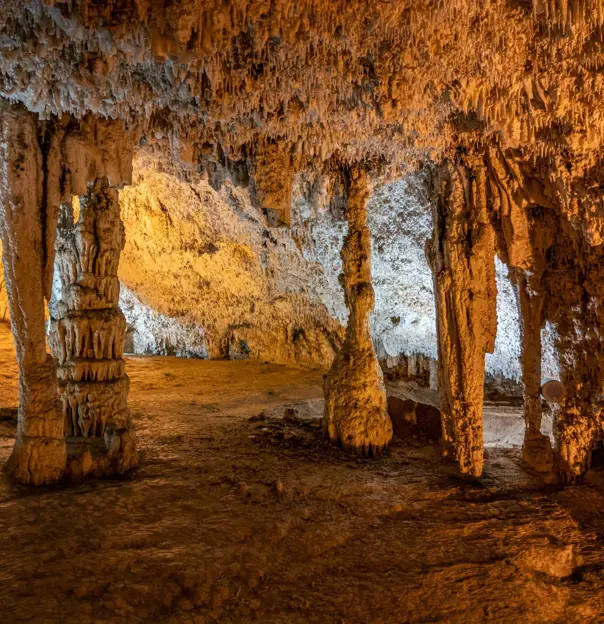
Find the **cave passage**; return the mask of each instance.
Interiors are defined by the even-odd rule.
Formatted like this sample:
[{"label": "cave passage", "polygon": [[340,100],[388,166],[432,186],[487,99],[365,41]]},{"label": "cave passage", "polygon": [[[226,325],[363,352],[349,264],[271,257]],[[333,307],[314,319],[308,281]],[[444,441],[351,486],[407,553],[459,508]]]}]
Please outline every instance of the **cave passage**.
[{"label": "cave passage", "polygon": [[604,158],[603,71],[604,0],[433,0],[270,0],[118,0],[0,0],[0,598],[0,622],[16,623],[403,622],[604,622]]}]

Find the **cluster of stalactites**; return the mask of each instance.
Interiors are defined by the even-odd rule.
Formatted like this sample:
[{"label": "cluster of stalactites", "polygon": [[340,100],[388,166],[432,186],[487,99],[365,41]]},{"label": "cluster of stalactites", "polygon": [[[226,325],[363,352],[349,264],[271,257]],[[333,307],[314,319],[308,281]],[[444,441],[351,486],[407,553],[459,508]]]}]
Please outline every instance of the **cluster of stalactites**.
[{"label": "cluster of stalactites", "polygon": [[[493,257],[496,251],[508,265],[519,296],[522,336],[521,360],[526,428],[523,452],[526,464],[539,473],[573,479],[589,469],[592,451],[604,439],[604,351],[601,340],[604,318],[601,312],[604,295],[600,274],[604,259],[604,250],[590,239],[580,221],[572,218],[566,209],[569,191],[581,199],[580,190],[561,185],[561,164],[522,158],[517,152],[484,142],[476,151],[457,150],[433,178],[436,195],[434,219],[435,235],[427,250],[434,275],[439,347],[439,367],[445,451],[457,459],[462,473],[480,475],[482,458],[482,385],[484,370],[484,353],[492,349],[495,328]],[[555,448],[541,431],[541,329],[547,321],[556,328],[556,342],[565,394],[556,410]]]},{"label": "cluster of stalactites", "polygon": [[0,2],[0,30],[4,43],[0,67],[0,96],[19,101],[45,117],[67,114],[83,118],[87,113],[139,122],[147,134],[157,131],[219,144],[234,157],[245,144],[254,143],[259,135],[282,141],[304,160],[303,167],[319,165],[335,155],[350,163],[370,155],[409,165],[424,157],[441,158],[450,133],[448,122],[456,112],[471,112],[488,132],[499,134],[506,145],[525,149],[532,155],[555,157],[568,150],[590,160],[604,138],[604,117],[599,110],[604,91],[599,70],[602,66],[602,0],[533,0],[533,6],[501,0],[474,2],[462,0],[383,2],[340,1],[327,3],[316,0],[261,2],[249,0],[177,0],[167,3],[132,0],[117,4],[93,0]]}]

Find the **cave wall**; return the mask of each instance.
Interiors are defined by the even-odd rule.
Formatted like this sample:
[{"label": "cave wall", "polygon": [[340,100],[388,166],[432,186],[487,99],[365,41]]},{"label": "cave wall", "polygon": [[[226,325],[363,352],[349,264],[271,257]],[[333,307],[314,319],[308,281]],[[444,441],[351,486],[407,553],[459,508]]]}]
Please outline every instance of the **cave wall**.
[{"label": "cave wall", "polygon": [[309,279],[308,265],[289,229],[269,227],[267,216],[251,203],[250,188],[236,187],[228,178],[217,191],[209,183],[207,177],[179,168],[166,168],[163,162],[152,156],[140,156],[135,163],[134,185],[121,191],[120,199],[126,231],[126,243],[120,266],[120,278],[125,288],[122,294],[122,305],[128,322],[134,329],[133,343],[136,352],[184,355],[217,358],[247,358],[304,365],[324,366],[332,360],[343,334],[341,324],[330,316]]},{"label": "cave wall", "polygon": [[[144,152],[135,159],[133,185],[121,191],[120,200],[126,231],[126,245],[120,266],[120,304],[128,323],[126,349],[133,354],[207,358],[242,357],[325,366],[336,353],[332,347],[341,337],[348,314],[338,277],[341,271],[340,250],[347,228],[342,211],[333,205],[333,190],[326,181],[307,172],[295,176],[291,210],[291,229],[269,227],[269,217],[255,206],[248,187],[234,185],[228,171],[213,172],[223,186],[215,191],[207,177]],[[372,271],[376,302],[370,329],[380,357],[417,353],[436,358],[436,325],[432,276],[423,250],[432,230],[430,199],[426,192],[426,173],[418,172],[400,180],[374,185],[368,203],[368,222],[372,237]],[[496,258],[498,329],[494,353],[486,355],[486,373],[517,381],[520,377],[520,323],[517,298],[505,265]],[[552,328],[543,329],[544,350],[542,363],[544,378],[556,378],[559,372]],[[0,289],[0,318],[7,294]]]}]

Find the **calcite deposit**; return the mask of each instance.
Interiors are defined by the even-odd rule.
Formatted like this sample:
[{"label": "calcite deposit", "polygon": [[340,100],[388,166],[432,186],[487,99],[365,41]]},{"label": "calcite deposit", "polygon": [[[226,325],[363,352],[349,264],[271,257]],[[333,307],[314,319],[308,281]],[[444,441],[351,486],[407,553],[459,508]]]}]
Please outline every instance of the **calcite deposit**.
[{"label": "calcite deposit", "polygon": [[[56,263],[56,285],[50,305],[49,345],[58,367],[59,387],[65,439],[73,445],[85,446],[84,459],[78,456],[70,465],[70,471],[79,475],[83,472],[110,473],[127,471],[136,465],[135,439],[127,402],[129,380],[124,371],[123,351],[126,326],[125,318],[118,306],[120,288],[117,271],[124,240],[117,191],[109,186],[108,177],[97,179],[78,200],[79,215],[74,220],[73,203],[64,204],[58,228]],[[103,451],[98,458],[95,447],[89,445],[99,440]]]},{"label": "calcite deposit", "polygon": [[[21,380],[20,429],[9,469],[21,482],[46,484],[68,474],[127,470],[136,463],[122,352],[127,331],[134,344],[135,320],[128,324],[119,308],[119,275],[128,288],[130,311],[146,306],[159,326],[178,316],[180,337],[194,333],[194,347],[178,346],[180,354],[295,362],[306,365],[333,364],[326,383],[325,431],[330,439],[362,454],[376,453],[389,443],[391,432],[373,337],[384,357],[395,326],[412,336],[414,324],[394,313],[369,323],[375,297],[371,277],[368,194],[413,173],[421,178],[433,218],[427,253],[433,281],[437,347],[422,349],[438,359],[444,455],[456,461],[462,474],[479,478],[484,466],[482,417],[485,358],[496,349],[499,260],[506,268],[517,297],[521,340],[518,369],[523,383],[526,431],[523,455],[527,467],[551,479],[574,480],[585,474],[603,440],[602,261],[604,238],[602,139],[604,5],[601,0],[545,1],[401,0],[193,1],[5,0],[0,2],[0,91],[2,122],[2,237],[5,274]],[[342,256],[346,338],[308,283],[307,261],[313,258],[312,229],[295,209],[325,204],[335,221],[348,220]],[[541,431],[544,335],[554,343],[564,395],[556,409],[555,444]],[[218,244],[220,217],[204,220],[194,206],[220,211],[225,203],[252,226],[233,228]],[[157,159],[130,190],[134,157]],[[124,266],[118,269],[123,240],[119,204],[135,237],[124,249]],[[45,350],[45,302],[50,304],[50,354]]]},{"label": "calcite deposit", "polygon": [[353,169],[345,173],[347,233],[342,249],[343,272],[341,277],[349,313],[345,343],[338,353],[324,382],[325,396],[325,410],[323,420],[323,428],[329,439],[361,455],[377,455],[387,446],[392,437],[392,424],[387,414],[387,401],[382,372],[377,359],[369,328],[369,317],[374,304],[374,291],[371,283],[370,234],[366,222],[366,205],[368,197],[367,176],[366,171]]}]

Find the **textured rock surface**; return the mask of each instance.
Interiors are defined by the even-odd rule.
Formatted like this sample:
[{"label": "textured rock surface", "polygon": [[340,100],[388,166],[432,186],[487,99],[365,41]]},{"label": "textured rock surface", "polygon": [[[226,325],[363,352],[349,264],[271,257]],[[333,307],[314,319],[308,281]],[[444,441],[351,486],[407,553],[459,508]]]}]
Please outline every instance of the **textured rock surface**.
[{"label": "textured rock surface", "polygon": [[[229,357],[229,325],[266,323],[267,309],[278,292],[280,302],[297,294],[308,295],[308,314],[296,322],[308,335],[323,325],[327,337],[339,328],[322,310],[322,303],[334,320],[345,326],[348,314],[338,276],[342,270],[340,252],[347,225],[341,212],[331,207],[328,189],[314,183],[308,188],[312,176],[300,174],[293,190],[291,231],[268,227],[267,217],[255,208],[246,188],[234,187],[230,181],[217,192],[201,177],[196,180],[203,193],[199,198],[173,166],[158,167],[158,158],[140,155],[134,162],[134,184],[121,194],[122,210],[126,212],[126,252],[119,266],[123,280],[119,303],[128,323],[128,348],[135,354],[177,355],[184,357]],[[372,276],[376,302],[371,318],[371,330],[380,358],[416,353],[436,357],[436,326],[432,275],[423,250],[432,230],[431,206],[424,173],[374,187],[368,202],[368,224],[372,237]],[[520,380],[520,346],[521,330],[518,302],[505,265],[496,259],[498,329],[494,353],[486,356],[486,374]],[[269,344],[259,331],[253,339],[247,330],[243,338],[250,344],[250,356],[275,358],[293,362],[299,357],[310,363],[327,366],[334,354],[320,347],[317,355],[300,349],[286,348],[285,330],[272,338],[285,344],[280,350]],[[245,240],[251,254],[258,257],[263,270],[248,269],[248,280],[234,280],[211,250],[220,246],[228,252]],[[204,230],[203,245],[211,252],[205,255],[208,266],[200,280],[188,264],[192,249],[199,244],[200,231],[182,218],[184,206]],[[543,378],[556,378],[559,373],[552,332],[544,329]],[[167,271],[161,294],[157,292],[155,277],[165,266]],[[232,284],[224,306],[215,305],[227,282]],[[166,252],[159,263],[156,246],[163,245]],[[296,319],[297,304],[286,310],[291,319]],[[209,342],[224,346],[209,350],[205,334],[210,334]],[[234,253],[227,263],[233,266],[240,261]],[[275,245],[263,234],[266,230],[279,244]],[[246,314],[253,304],[260,314]]]},{"label": "textured rock surface", "polygon": [[434,213],[434,236],[427,247],[427,254],[434,276],[437,317],[439,386],[440,391],[444,449],[445,453],[455,458],[463,475],[481,476],[483,466],[483,442],[482,409],[484,390],[485,354],[494,350],[497,326],[496,308],[495,255],[495,235],[489,220],[486,198],[486,175],[481,163],[471,154],[450,163],[436,174],[433,182],[436,198]]},{"label": "textured rock surface", "polygon": [[337,354],[324,382],[325,404],[323,427],[325,433],[330,440],[360,455],[377,455],[387,446],[392,437],[392,424],[387,412],[386,395],[382,371],[377,359],[369,327],[369,317],[374,305],[374,293],[371,281],[371,236],[366,221],[367,202],[369,191],[366,171],[353,169],[345,173],[346,204],[345,211],[348,224],[348,230],[342,246],[342,271],[341,280],[345,295],[345,302],[349,312],[345,342]]},{"label": "textured rock surface", "polygon": [[46,260],[42,208],[45,181],[42,165],[42,154],[38,141],[38,128],[34,117],[23,111],[1,109],[0,114],[0,208],[1,214],[0,225],[3,247],[3,261],[19,370],[19,423],[14,449],[5,469],[19,482],[37,485],[55,482],[62,476],[66,463],[66,454],[61,413],[58,399],[55,363],[46,350],[43,273]]},{"label": "textured rock surface", "polygon": [[125,305],[126,320],[134,327],[134,346],[154,353],[187,354],[179,340],[190,337],[189,353],[203,357],[236,359],[243,357],[264,361],[287,362],[327,367],[342,341],[343,331],[339,322],[331,317],[315,290],[309,268],[288,228],[269,228],[268,217],[252,205],[248,188],[234,186],[230,180],[224,181],[219,192],[213,189],[205,178],[198,174],[162,167],[154,157],[139,157],[135,167],[134,185],[121,191],[120,199],[127,237],[120,267],[120,277],[123,283],[153,313],[136,316],[137,304]]},{"label": "textured rock surface", "polygon": [[[298,173],[305,172],[307,184],[320,179],[334,211],[342,208],[341,172],[358,167],[369,169],[383,182],[421,168],[463,172],[461,185],[437,209],[445,223],[435,220],[431,262],[435,275],[441,380],[448,380],[442,417],[463,472],[480,475],[482,383],[485,353],[495,348],[495,251],[509,269],[517,288],[530,281],[522,316],[526,415],[531,430],[524,453],[529,463],[540,464],[531,449],[540,434],[537,398],[539,335],[551,327],[566,393],[557,415],[553,469],[571,480],[584,473],[603,437],[602,264],[604,225],[602,140],[604,133],[602,65],[603,0],[455,1],[350,2],[174,0],[168,3],[131,0],[109,3],[98,0],[0,2],[0,98],[18,111],[36,113],[41,189],[36,227],[41,229],[35,263],[41,265],[42,295],[50,297],[56,224],[60,206],[71,194],[86,195],[89,182],[106,177],[113,188],[129,183],[133,148],[145,145],[157,149],[167,161],[177,158],[208,174],[212,186],[226,186],[224,169],[234,183],[249,184],[255,205],[266,212],[266,225],[296,223],[289,206]],[[316,303],[301,281],[291,298],[265,292],[254,298],[232,296],[227,285],[218,301],[236,308],[236,317],[258,313],[259,321],[250,327],[241,319],[232,327],[217,313],[201,324],[208,353],[235,358],[259,357],[310,364],[333,355],[338,340],[313,308]],[[144,304],[169,317],[186,306],[195,309],[201,282],[177,296],[165,289],[171,269],[168,241],[153,250],[161,260],[152,276],[165,294],[154,300],[136,284],[152,258],[123,279]],[[222,267],[239,286],[255,270],[250,286],[271,284],[242,242],[238,260]],[[192,246],[187,264],[175,263],[179,273],[218,284],[203,273],[212,265],[203,256],[222,254]],[[383,315],[373,329],[385,351],[396,335]],[[257,309],[250,304],[270,300],[276,321]],[[404,334],[410,320],[390,313],[390,322]],[[199,242],[196,218],[180,213]],[[280,239],[267,228],[267,247]],[[531,322],[543,294],[540,320]],[[174,212],[158,209],[159,221]]]},{"label": "textured rock surface", "polygon": [[[79,477],[92,473],[99,475],[125,472],[137,466],[135,436],[127,403],[129,380],[124,371],[123,353],[126,324],[123,314],[118,307],[119,293],[118,265],[124,244],[124,234],[117,191],[109,187],[107,178],[100,178],[90,185],[88,193],[78,198],[75,219],[73,202],[63,204],[58,229],[54,286],[50,306],[49,345],[58,367],[59,387],[65,438],[77,451],[68,460],[68,472]],[[105,452],[99,454],[94,447],[95,440]]]},{"label": "textured rock surface", "polygon": [[[463,483],[431,447],[415,448],[394,444],[378,462],[351,457],[324,440],[321,430],[321,373],[287,366],[168,358],[129,358],[130,402],[144,459],[134,479],[99,481],[23,494],[0,473],[0,550],[1,554],[0,621],[14,624],[81,624],[99,620],[132,624],[200,622],[250,622],[300,624],[435,622],[458,624],[493,622],[560,622],[575,624],[598,622],[604,610],[601,567],[604,556],[604,494],[591,485],[545,489],[520,469],[519,450],[487,449],[487,471],[480,483]],[[5,405],[14,405],[17,397],[14,352],[0,348],[0,400]],[[0,463],[10,454],[15,425],[0,419]],[[300,420],[282,417],[285,407],[298,409]],[[6,328],[0,328],[0,347],[6,342]],[[258,418],[261,411],[274,416]]]}]

